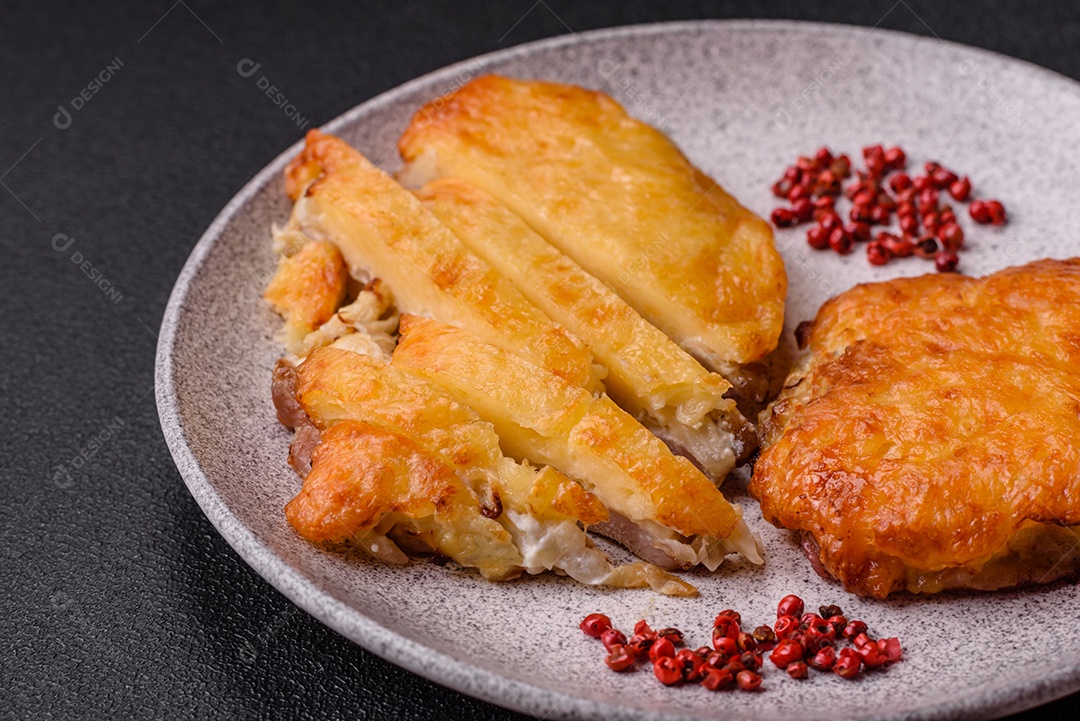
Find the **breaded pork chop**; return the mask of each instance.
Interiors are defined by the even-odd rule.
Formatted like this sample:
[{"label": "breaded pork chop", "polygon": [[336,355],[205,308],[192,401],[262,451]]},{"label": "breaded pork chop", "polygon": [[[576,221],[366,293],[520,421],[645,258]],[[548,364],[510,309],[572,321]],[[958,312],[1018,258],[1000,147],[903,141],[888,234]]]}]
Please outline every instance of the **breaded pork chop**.
[{"label": "breaded pork chop", "polygon": [[1080,258],[1063,261],[1043,260],[976,279],[955,275],[934,275],[858,286],[824,304],[812,325],[801,328],[800,341],[808,353],[789,377],[782,395],[761,415],[764,452],[756,463],[750,488],[770,523],[802,532],[812,561],[857,594],[880,597],[902,590],[928,594],[951,588],[995,589],[1054,580],[1076,571],[1080,559]]}]

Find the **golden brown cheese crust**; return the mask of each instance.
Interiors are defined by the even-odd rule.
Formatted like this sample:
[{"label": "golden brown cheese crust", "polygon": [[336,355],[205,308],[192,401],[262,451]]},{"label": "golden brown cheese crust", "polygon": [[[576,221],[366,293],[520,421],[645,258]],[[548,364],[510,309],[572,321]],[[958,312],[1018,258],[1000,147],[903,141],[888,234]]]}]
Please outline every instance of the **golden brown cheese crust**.
[{"label": "golden brown cheese crust", "polygon": [[[610,519],[599,498],[551,467],[533,468],[502,456],[495,431],[470,408],[456,402],[420,378],[376,358],[337,348],[316,348],[299,369],[291,395],[305,421],[325,433],[325,441],[315,452],[312,470],[298,499],[290,505],[295,527],[309,539],[333,546],[353,545],[389,562],[404,563],[407,559],[394,541],[435,549],[468,566],[477,566],[487,578],[502,579],[552,568],[587,584],[651,588],[666,595],[696,595],[696,588],[645,562],[616,566],[586,538],[584,528]],[[370,459],[375,451],[400,456],[388,461]],[[424,493],[434,495],[424,504]],[[491,533],[498,527],[509,533]]]},{"label": "golden brown cheese crust", "polygon": [[[821,563],[851,591],[881,598],[897,590],[934,591],[951,584],[987,588],[1050,580],[1072,569],[1075,564],[1042,564],[1046,574],[1027,573],[1017,566],[1034,560],[1009,550],[1024,533],[1080,525],[1080,258],[1064,261],[1044,260],[976,279],[953,275],[934,275],[859,286],[824,304],[808,333],[809,356],[788,380],[786,389],[761,418],[766,449],[756,464],[750,489],[770,523],[810,533],[819,545]],[[1011,568],[1000,559],[1011,554]]]},{"label": "golden brown cheese crust", "polygon": [[721,481],[736,464],[750,456],[757,444],[756,431],[738,411],[735,401],[724,396],[731,386],[722,376],[711,372],[623,301],[617,294],[532,230],[521,218],[494,197],[460,178],[448,177],[429,182],[415,193],[427,207],[471,249],[516,286],[528,300],[587,344],[606,371],[604,386],[609,396],[716,481]]},{"label": "golden brown cheese crust", "polygon": [[313,130],[308,132],[305,147],[286,169],[287,192],[295,199],[305,192],[301,224],[305,232],[330,241],[338,247],[355,273],[369,272],[387,282],[401,311],[434,315],[444,321],[464,325],[494,343],[533,358],[569,381],[598,391],[601,387],[591,353],[581,342],[527,301],[514,286],[468,249],[408,191],[339,138]]},{"label": "golden brown cheese crust", "polygon": [[479,465],[493,467],[500,459],[497,443],[491,443],[492,432],[471,409],[437,392],[434,387],[375,358],[331,347],[316,349],[298,369],[297,400],[320,431],[344,420],[363,420],[391,425],[398,432],[416,439],[428,448],[439,448],[450,463],[462,468]]},{"label": "golden brown cheese crust", "polygon": [[527,498],[527,506],[530,515],[535,518],[553,520],[567,519],[581,522],[586,528],[609,520],[608,512],[596,495],[584,489],[580,484],[570,481],[560,473],[549,467],[544,467],[538,473]]},{"label": "golden brown cheese crust", "polygon": [[595,356],[606,367],[605,387],[611,397],[637,417],[650,416],[663,423],[699,427],[711,412],[720,415],[739,435],[748,424],[737,411],[734,401],[723,397],[732,386],[720,376],[710,372],[654,326],[650,324],[606,286],[534,232],[518,215],[487,193],[459,178],[443,178],[427,184],[416,193],[426,206],[476,253],[513,282],[531,302],[588,344]]},{"label": "golden brown cheese crust", "polygon": [[760,359],[776,346],[782,324],[787,281],[783,263],[774,246],[770,227],[741,205],[710,178],[696,169],[664,134],[632,118],[609,96],[569,85],[484,76],[419,110],[399,142],[399,149],[418,177],[460,176],[498,197],[547,239],[588,271],[608,284],[649,321],[716,370]]},{"label": "golden brown cheese crust", "polygon": [[348,541],[357,533],[374,526],[386,513],[401,513],[416,517],[433,516],[438,509],[454,504],[457,496],[467,494],[459,479],[443,465],[422,452],[405,438],[359,421],[346,421],[328,428],[322,435],[322,441],[313,454],[313,465],[302,490],[286,507],[287,520],[308,540],[319,543]]},{"label": "golden brown cheese crust", "polygon": [[448,466],[407,438],[382,427],[359,421],[343,421],[327,429],[313,455],[313,465],[300,493],[286,505],[286,518],[300,534],[312,542],[329,545],[364,544],[363,536],[388,516],[417,533],[426,545],[466,565],[477,567],[487,578],[500,579],[518,572],[522,560],[509,534],[500,524],[482,515],[470,490]]},{"label": "golden brown cheese crust", "polygon": [[688,536],[699,535],[726,538],[741,520],[740,511],[726,500],[718,489],[686,459],[672,454],[663,443],[605,396],[597,398],[536,366],[483,342],[458,328],[427,319],[406,315],[402,316],[401,340],[394,353],[394,364],[425,376],[461,401],[471,404],[483,418],[492,422],[510,452],[538,463],[546,463],[569,475],[586,481],[609,509],[633,519],[655,521]]},{"label": "golden brown cheese crust", "polygon": [[331,318],[337,310],[345,296],[349,275],[343,256],[333,244],[326,242],[309,242],[293,255],[282,259],[275,274],[264,293],[264,297],[286,321],[285,330],[290,346]]},{"label": "golden brown cheese crust", "polygon": [[[517,473],[508,478],[499,476],[505,460],[499,448],[499,440],[490,424],[483,422],[474,410],[453,400],[420,378],[378,359],[335,348],[319,348],[299,368],[296,395],[298,401],[317,428],[323,430],[343,421],[363,419],[374,424],[385,426],[435,452],[449,466],[463,475],[487,470],[500,501],[517,510],[532,510],[536,518],[564,518],[590,526],[608,519],[607,511],[596,497],[571,480],[549,469]],[[532,484],[519,488],[516,484]]]}]

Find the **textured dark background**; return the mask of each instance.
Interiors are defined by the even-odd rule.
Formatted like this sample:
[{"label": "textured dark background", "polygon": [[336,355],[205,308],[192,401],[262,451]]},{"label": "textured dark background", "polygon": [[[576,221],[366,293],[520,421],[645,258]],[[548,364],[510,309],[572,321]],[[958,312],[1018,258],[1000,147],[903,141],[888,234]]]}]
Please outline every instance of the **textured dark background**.
[{"label": "textured dark background", "polygon": [[[4,251],[0,265],[0,439],[0,717],[310,717],[498,720],[516,715],[457,694],[385,663],[311,620],[247,568],[215,532],[186,491],[160,435],[152,390],[155,335],[172,282],[202,231],[245,181],[300,135],[296,124],[235,69],[242,58],[252,58],[313,127],[421,73],[470,56],[552,35],[601,27],[670,19],[749,17],[810,19],[897,29],[993,49],[1080,79],[1080,9],[1074,4],[881,1],[657,3],[637,0],[593,7],[573,1],[303,3],[230,6],[205,0],[153,0],[96,8],[79,3],[6,3],[0,23],[0,240]],[[119,60],[119,70],[75,112],[70,103],[100,71]],[[1073,696],[1029,715],[1076,719],[1080,699]],[[67,106],[72,122],[62,130],[53,121],[59,105]]]}]

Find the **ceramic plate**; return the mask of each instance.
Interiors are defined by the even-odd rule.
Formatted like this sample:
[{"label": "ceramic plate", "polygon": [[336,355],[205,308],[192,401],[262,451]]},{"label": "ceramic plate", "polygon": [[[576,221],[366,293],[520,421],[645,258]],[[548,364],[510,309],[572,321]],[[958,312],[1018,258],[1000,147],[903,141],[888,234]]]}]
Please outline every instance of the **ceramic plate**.
[{"label": "ceramic plate", "polygon": [[[303,609],[345,636],[396,664],[467,694],[545,718],[710,719],[956,718],[1004,714],[1048,701],[1080,688],[1080,591],[1070,583],[994,595],[901,596],[883,603],[856,598],[816,576],[790,537],[761,521],[754,501],[737,496],[769,554],[765,569],[726,564],[717,574],[689,574],[702,595],[692,600],[667,598],[647,591],[596,590],[548,576],[495,586],[468,572],[422,562],[401,569],[321,552],[296,536],[281,512],[300,484],[285,462],[289,433],[276,423],[269,392],[270,370],[282,351],[272,338],[280,322],[259,298],[274,267],[268,228],[289,215],[280,173],[300,144],[286,151],[245,186],[201,238],[176,283],[163,320],[157,359],[157,399],[164,433],[179,470],[205,514],[248,564]],[[768,185],[797,156],[825,144],[852,153],[873,142],[902,145],[916,164],[934,158],[975,177],[978,187],[1006,202],[1012,221],[1001,229],[980,228],[962,257],[962,270],[977,275],[1036,258],[1080,256],[1080,216],[1073,210],[1080,177],[1070,163],[1080,157],[1080,93],[1075,83],[1037,67],[979,50],[902,34],[849,27],[777,22],[703,22],[643,26],[581,34],[517,47],[448,67],[366,102],[327,125],[389,171],[398,168],[395,141],[416,108],[486,71],[574,83],[611,92],[632,114],[667,131],[691,159],[762,216],[773,207]],[[775,670],[766,676],[767,693],[710,693],[698,686],[666,690],[645,669],[619,676],[604,668],[601,648],[576,628],[583,614],[603,610],[624,628],[640,618],[686,629],[694,646],[703,644],[716,611],[734,606],[754,625],[775,619],[775,602],[787,592],[798,592],[812,606],[837,602],[853,617],[868,618],[875,633],[903,638],[907,660],[853,684],[825,673],[800,683]],[[928,272],[930,263],[912,260],[871,268],[861,252],[846,257],[809,250],[799,231],[777,235],[791,280],[785,336],[830,296],[858,282]]]}]

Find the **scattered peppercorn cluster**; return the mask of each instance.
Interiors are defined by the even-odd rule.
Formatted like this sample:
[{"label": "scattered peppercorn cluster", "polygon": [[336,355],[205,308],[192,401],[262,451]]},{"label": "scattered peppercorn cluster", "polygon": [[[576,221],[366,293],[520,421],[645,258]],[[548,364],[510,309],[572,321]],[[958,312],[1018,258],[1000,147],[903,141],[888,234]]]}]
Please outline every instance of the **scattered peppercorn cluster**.
[{"label": "scattered peppercorn cluster", "polygon": [[[652,629],[645,620],[637,621],[630,638],[613,626],[609,617],[599,613],[589,614],[579,626],[587,636],[599,639],[608,653],[606,665],[616,672],[626,671],[647,660],[652,666],[655,677],[663,684],[697,683],[712,691],[734,686],[751,692],[761,686],[766,652],[772,664],[794,679],[807,679],[811,668],[824,672],[830,671],[845,679],[855,678],[862,669],[882,669],[903,656],[898,638],[870,639],[866,623],[858,620],[848,621],[840,608],[834,605],[820,607],[818,613],[804,613],[804,601],[797,596],[788,594],[778,605],[776,622],[773,626],[762,625],[749,632],[743,631],[740,613],[725,609],[716,616],[712,633],[712,645],[693,649],[684,647],[684,634],[677,628]],[[837,649],[845,639],[852,645]]]},{"label": "scattered peppercorn cluster", "polygon": [[[807,243],[817,250],[831,249],[841,254],[851,253],[856,242],[867,241],[866,252],[870,264],[884,265],[894,258],[917,257],[934,260],[937,270],[943,272],[955,271],[959,261],[957,253],[964,245],[964,232],[951,205],[941,202],[943,192],[962,203],[971,199],[972,185],[968,177],[963,177],[935,162],[927,162],[921,175],[908,175],[906,153],[900,148],[875,145],[862,148],[865,169],[852,172],[851,160],[847,154],[835,155],[826,147],[820,148],[813,157],[800,157],[772,187],[773,194],[790,202],[791,207],[779,207],[772,212],[771,219],[776,228],[785,228],[813,221],[817,223],[807,233]],[[998,200],[971,200],[968,212],[975,223],[1001,225],[1007,221],[1004,205]],[[841,194],[852,202],[846,225],[836,207]],[[874,235],[872,226],[890,226],[895,214],[900,233],[883,230]]]}]

